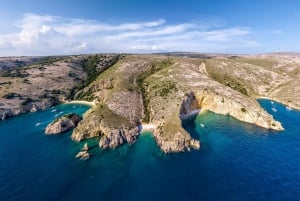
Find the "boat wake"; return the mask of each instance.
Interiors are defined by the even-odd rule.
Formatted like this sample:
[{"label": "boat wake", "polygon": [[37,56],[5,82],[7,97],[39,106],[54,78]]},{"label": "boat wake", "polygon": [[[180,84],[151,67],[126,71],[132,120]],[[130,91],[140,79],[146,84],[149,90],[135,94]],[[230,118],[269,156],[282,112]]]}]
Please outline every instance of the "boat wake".
[{"label": "boat wake", "polygon": [[46,121],[48,122],[38,122],[34,125],[37,127],[45,124],[47,124],[51,121]]},{"label": "boat wake", "polygon": [[54,115],[54,117],[58,117],[60,115],[64,113],[62,111]]}]

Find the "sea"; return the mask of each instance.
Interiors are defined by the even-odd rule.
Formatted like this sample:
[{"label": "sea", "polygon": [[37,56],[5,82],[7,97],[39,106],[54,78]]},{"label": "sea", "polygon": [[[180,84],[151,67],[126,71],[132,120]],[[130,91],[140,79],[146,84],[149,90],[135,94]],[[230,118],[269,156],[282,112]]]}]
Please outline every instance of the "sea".
[{"label": "sea", "polygon": [[273,115],[275,119],[281,121],[285,130],[280,132],[267,130],[256,126],[241,122],[231,117],[219,115],[209,112],[204,112],[184,124],[184,128],[194,137],[201,141],[201,150],[174,154],[165,154],[161,152],[150,132],[143,132],[135,143],[131,145],[126,145],[114,150],[101,150],[98,146],[97,139],[87,140],[92,157],[86,161],[74,158],[85,142],[75,142],[70,139],[71,132],[50,136],[44,134],[44,130],[48,123],[57,117],[70,112],[81,114],[88,110],[88,106],[76,104],[60,105],[47,110],[23,115],[6,120],[0,122],[0,201],[98,201],[115,200],[138,201],[183,200],[228,201],[300,201],[300,111],[292,110],[279,103],[261,99],[259,101],[263,108]]}]

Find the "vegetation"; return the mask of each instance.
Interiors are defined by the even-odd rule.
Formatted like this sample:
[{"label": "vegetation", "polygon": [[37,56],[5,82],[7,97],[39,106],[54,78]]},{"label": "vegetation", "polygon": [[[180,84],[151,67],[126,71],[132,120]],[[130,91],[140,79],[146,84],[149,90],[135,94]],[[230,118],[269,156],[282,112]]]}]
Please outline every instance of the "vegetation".
[{"label": "vegetation", "polygon": [[116,63],[119,59],[120,55],[113,56],[97,55],[94,55],[90,56],[86,59],[82,63],[84,71],[87,73],[87,79],[85,83],[85,87],[87,85],[96,79],[99,75],[101,73]]},{"label": "vegetation", "polygon": [[105,124],[102,126],[108,126],[112,128],[126,127],[130,126],[129,127],[133,126],[129,121],[129,120],[117,114],[111,110],[109,108],[106,104],[100,104],[92,110],[91,113],[97,116],[98,120],[103,124]]},{"label": "vegetation", "polygon": [[[87,77],[86,80],[81,82],[76,86],[71,89],[70,93],[67,98],[70,99],[74,98],[75,93],[79,91],[90,84],[91,83],[102,73],[108,69],[115,64],[118,60],[122,58],[122,55],[91,55],[84,59],[81,64],[83,68],[83,70],[87,73]],[[85,99],[89,101],[93,100],[94,98],[92,94],[91,95],[92,91],[88,90],[80,95],[78,98],[81,99]],[[77,75],[74,73],[69,73],[69,76],[77,78]],[[80,81],[82,80],[77,80]]]},{"label": "vegetation", "polygon": [[[150,69],[147,71],[145,71],[138,75],[137,79],[137,83],[139,88],[142,95],[144,111],[144,116],[143,121],[147,123],[150,121],[150,112],[149,108],[150,98],[147,93],[147,91],[146,91],[149,86],[145,81],[146,78],[155,73],[173,64],[172,60],[168,59],[164,60],[161,62],[152,63]],[[165,96],[166,95],[174,88],[176,88],[175,84],[172,84],[171,81],[167,87],[162,89],[161,94],[161,96]]]},{"label": "vegetation", "polygon": [[218,82],[235,90],[247,96],[249,96],[249,93],[246,87],[240,78],[237,78],[229,74],[225,71],[218,68],[216,63],[208,63],[209,67],[207,69],[208,73],[211,77],[213,79]]},{"label": "vegetation", "polygon": [[[163,87],[159,89],[158,93],[161,97],[166,98],[170,92],[171,93],[173,91],[177,92],[176,91],[178,90],[176,86],[175,82],[168,80],[169,81],[165,81],[162,86]],[[157,93],[156,94],[157,96]]]},{"label": "vegetation", "polygon": [[29,75],[26,71],[25,69],[17,68],[18,69],[11,70],[7,70],[1,73],[1,76],[4,77],[17,77],[24,78],[28,76]]},{"label": "vegetation", "polygon": [[47,56],[49,57],[44,57],[38,61],[33,64],[42,65],[38,68],[41,70],[42,70],[46,69],[42,66],[46,65],[53,64],[53,63],[64,59],[66,57],[56,56]]},{"label": "vegetation", "polygon": [[247,112],[245,108],[241,108],[241,110],[244,114],[245,113]]}]

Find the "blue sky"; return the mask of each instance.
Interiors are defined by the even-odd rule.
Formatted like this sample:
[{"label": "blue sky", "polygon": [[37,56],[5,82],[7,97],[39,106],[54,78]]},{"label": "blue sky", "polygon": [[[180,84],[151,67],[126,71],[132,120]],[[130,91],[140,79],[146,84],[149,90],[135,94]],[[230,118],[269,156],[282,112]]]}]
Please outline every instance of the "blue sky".
[{"label": "blue sky", "polygon": [[197,0],[115,0],[42,0],[1,0],[0,13],[0,56],[29,55],[47,55],[93,53],[114,52],[145,53],[157,52],[180,51],[232,53],[259,53],[281,51],[293,51],[300,52],[300,1],[296,0]]}]

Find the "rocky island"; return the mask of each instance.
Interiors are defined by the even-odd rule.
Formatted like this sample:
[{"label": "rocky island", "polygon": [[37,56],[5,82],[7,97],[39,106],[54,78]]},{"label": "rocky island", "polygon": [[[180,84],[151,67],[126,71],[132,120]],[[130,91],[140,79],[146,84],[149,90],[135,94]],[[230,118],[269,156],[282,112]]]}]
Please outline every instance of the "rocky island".
[{"label": "rocky island", "polygon": [[[195,114],[207,110],[224,115],[229,115],[241,121],[257,125],[266,129],[283,130],[281,123],[277,121],[259,105],[256,99],[264,97],[279,101],[292,108],[300,108],[299,86],[300,78],[300,55],[288,53],[280,54],[248,55],[234,55],[183,53],[172,53],[170,54],[133,55],[104,54],[37,58],[39,59],[17,58],[17,62],[9,58],[9,67],[3,67],[5,58],[0,59],[0,79],[0,118],[3,119],[23,113],[46,109],[56,104],[74,100],[94,101],[95,105],[85,113],[82,120],[73,131],[71,138],[76,141],[80,141],[90,138],[98,138],[100,148],[115,148],[126,143],[135,143],[144,125],[150,125],[154,128],[153,135],[157,143],[163,152],[168,153],[200,148],[200,139],[195,139],[182,127],[182,121]],[[27,59],[20,66],[20,60]]]}]

